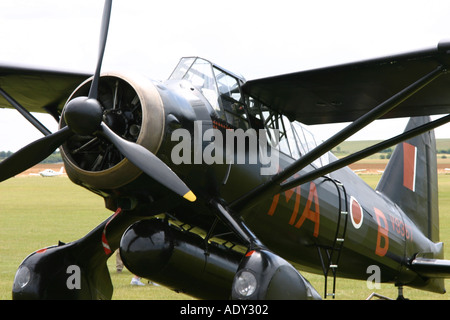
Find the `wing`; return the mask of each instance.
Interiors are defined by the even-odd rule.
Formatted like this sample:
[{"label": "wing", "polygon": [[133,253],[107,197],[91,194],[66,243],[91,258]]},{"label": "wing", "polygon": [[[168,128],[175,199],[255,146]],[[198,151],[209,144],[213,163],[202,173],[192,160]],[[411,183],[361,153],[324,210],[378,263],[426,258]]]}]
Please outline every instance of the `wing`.
[{"label": "wing", "polygon": [[[0,88],[30,112],[46,112],[53,113],[62,109],[67,99],[77,86],[86,79],[92,75],[89,74],[39,69],[16,66],[0,65]],[[10,108],[12,107],[3,96],[0,95],[0,108]]]},{"label": "wing", "polygon": [[[404,54],[360,62],[254,80],[248,81],[243,87],[244,92],[271,108],[291,118],[306,124],[318,124],[353,121],[369,111],[418,79],[441,65],[448,65],[450,61],[449,51],[450,43],[442,42],[435,48]],[[446,73],[382,118],[406,117],[450,113],[450,76]]]}]

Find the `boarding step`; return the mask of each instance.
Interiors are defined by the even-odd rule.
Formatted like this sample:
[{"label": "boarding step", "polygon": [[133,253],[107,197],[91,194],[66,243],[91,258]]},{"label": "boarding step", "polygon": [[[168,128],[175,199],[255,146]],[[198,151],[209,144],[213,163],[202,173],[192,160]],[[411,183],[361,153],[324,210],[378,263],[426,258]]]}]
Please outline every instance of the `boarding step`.
[{"label": "boarding step", "polygon": [[[339,205],[337,213],[336,230],[332,246],[326,249],[326,259],[321,253],[321,249],[318,250],[324,271],[325,281],[324,296],[335,298],[336,282],[336,276],[341,253],[344,243],[346,234],[349,211],[347,194],[344,186],[340,181],[329,178],[329,180],[336,186],[337,194],[339,201]],[[329,271],[331,271],[332,281],[332,293],[328,293],[328,281]]]}]

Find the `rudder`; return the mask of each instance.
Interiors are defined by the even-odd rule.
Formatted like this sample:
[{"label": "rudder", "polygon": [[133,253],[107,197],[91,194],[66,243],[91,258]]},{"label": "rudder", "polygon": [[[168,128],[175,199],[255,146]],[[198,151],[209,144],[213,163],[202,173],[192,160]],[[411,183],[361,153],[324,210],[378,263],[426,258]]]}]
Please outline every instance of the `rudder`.
[{"label": "rudder", "polygon": [[[399,206],[405,213],[428,238],[434,242],[439,242],[438,186],[437,169],[436,146],[434,131],[430,131],[399,144],[395,149],[379,183],[376,190],[385,195]],[[430,117],[412,117],[409,121],[406,127],[405,131],[409,130],[424,124],[430,121]]]}]

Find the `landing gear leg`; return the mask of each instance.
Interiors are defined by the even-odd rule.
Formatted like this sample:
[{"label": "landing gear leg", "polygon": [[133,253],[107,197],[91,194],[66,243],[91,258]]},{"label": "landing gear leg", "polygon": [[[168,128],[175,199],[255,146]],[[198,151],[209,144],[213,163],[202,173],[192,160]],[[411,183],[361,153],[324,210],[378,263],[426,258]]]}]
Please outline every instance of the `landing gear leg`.
[{"label": "landing gear leg", "polygon": [[403,286],[399,285],[398,288],[398,295],[397,300],[408,300],[410,299],[405,298],[403,294]]}]

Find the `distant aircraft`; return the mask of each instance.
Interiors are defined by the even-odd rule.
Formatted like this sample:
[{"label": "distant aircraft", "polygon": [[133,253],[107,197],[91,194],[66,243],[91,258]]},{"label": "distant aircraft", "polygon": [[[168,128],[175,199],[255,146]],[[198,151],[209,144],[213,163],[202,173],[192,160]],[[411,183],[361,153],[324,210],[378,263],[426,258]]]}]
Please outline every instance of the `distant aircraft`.
[{"label": "distant aircraft", "polygon": [[46,169],[36,174],[37,173],[30,173],[30,175],[39,175],[43,177],[50,177],[59,176],[64,174],[64,166],[62,166],[59,171],[55,171],[51,169]]},{"label": "distant aircraft", "polygon": [[[450,260],[444,259],[443,243],[439,240],[439,216],[436,151],[433,129],[450,121],[450,42],[442,42],[435,48],[362,62],[248,81],[200,57],[184,57],[166,82],[157,82],[142,76],[100,72],[106,41],[112,1],[106,1],[102,25],[99,58],[94,76],[0,65],[0,107],[15,107],[45,135],[0,163],[0,181],[6,180],[40,162],[60,147],[67,174],[71,181],[98,195],[112,214],[81,239],[44,248],[29,255],[18,268],[13,285],[13,299],[111,299],[114,290],[106,262],[119,247],[123,263],[132,273],[170,288],[203,299],[321,299],[322,295],[300,274],[300,270],[322,273],[326,279],[322,297],[335,296],[336,277],[391,283],[398,287],[398,298],[402,300],[404,285],[445,294],[444,278],[450,278]],[[328,152],[376,119],[408,117],[409,121],[404,133],[340,159]],[[397,145],[375,191],[346,166],[382,150]],[[351,121],[347,127],[319,145],[301,124],[321,124]],[[31,116],[31,112],[49,112],[59,121],[59,130],[51,133]],[[431,122],[429,115],[448,114]]]}]

